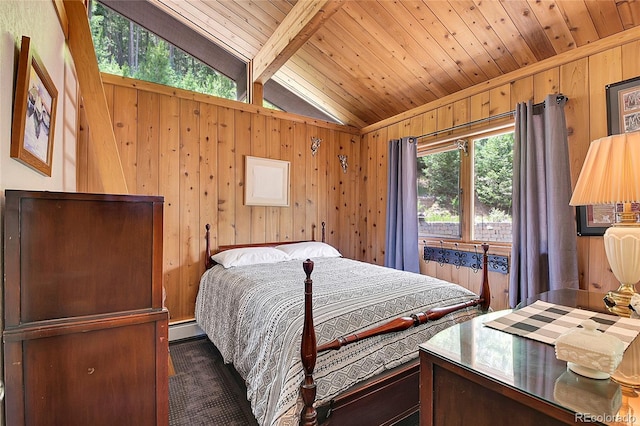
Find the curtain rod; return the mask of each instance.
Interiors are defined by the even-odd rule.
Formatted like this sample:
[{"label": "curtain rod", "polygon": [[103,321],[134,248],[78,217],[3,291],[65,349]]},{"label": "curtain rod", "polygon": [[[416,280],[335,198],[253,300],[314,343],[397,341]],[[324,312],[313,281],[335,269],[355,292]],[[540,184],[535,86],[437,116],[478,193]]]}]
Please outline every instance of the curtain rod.
[{"label": "curtain rod", "polygon": [[[507,117],[511,116],[515,114],[515,110],[502,113],[493,116],[487,117],[466,123],[455,126],[445,129],[439,130],[418,136],[413,138],[415,142],[420,139],[432,136],[437,136],[438,134],[456,130],[463,128],[468,127],[488,121]],[[556,95],[556,101],[558,104],[564,100],[569,101],[568,97],[561,94]],[[539,107],[544,107],[544,102],[532,105],[534,108]]]}]

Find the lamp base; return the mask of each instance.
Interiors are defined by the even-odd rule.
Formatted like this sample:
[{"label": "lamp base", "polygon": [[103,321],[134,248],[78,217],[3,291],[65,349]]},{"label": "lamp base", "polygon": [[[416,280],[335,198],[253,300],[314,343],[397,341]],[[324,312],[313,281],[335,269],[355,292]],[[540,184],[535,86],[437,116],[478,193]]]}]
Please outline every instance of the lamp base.
[{"label": "lamp base", "polygon": [[[630,317],[632,312],[629,306],[631,298],[635,293],[635,284],[640,281],[640,222],[619,222],[608,228],[603,237],[605,251],[611,270],[620,283],[619,289],[607,293],[604,300],[609,311],[619,316]],[[626,202],[625,209],[629,208]]]},{"label": "lamp base", "polygon": [[612,313],[622,317],[631,317],[632,311],[630,307],[630,302],[632,297],[635,293],[635,289],[633,285],[621,284],[617,290],[606,293],[604,300],[607,309]]}]

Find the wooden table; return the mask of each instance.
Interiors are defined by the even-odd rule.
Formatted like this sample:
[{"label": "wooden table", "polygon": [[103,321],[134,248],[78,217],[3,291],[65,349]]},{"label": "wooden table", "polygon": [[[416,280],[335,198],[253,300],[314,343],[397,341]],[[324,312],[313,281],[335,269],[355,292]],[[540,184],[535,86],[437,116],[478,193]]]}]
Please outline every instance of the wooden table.
[{"label": "wooden table", "polygon": [[[512,311],[507,310],[490,313],[467,322],[450,327],[420,346],[420,422],[421,426],[434,425],[502,425],[533,426],[581,423],[585,422],[613,425],[640,425],[640,398],[633,388],[610,379],[602,380],[589,379],[567,370],[566,362],[557,360],[553,346],[486,327],[482,324]],[[605,312],[601,294],[572,290],[562,290],[544,294],[535,299],[527,300],[523,306],[539,299],[558,304]],[[618,370],[627,373],[627,380],[640,384],[640,339],[636,339],[629,347]]]}]

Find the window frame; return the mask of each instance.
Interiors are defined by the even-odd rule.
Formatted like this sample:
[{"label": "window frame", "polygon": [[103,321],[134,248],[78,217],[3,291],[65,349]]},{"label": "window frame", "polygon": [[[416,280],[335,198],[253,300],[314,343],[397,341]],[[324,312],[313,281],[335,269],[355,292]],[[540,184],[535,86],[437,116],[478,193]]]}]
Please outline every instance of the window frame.
[{"label": "window frame", "polygon": [[[448,132],[445,136],[441,133],[418,141],[417,150],[417,157],[458,149],[457,140],[467,140],[467,154],[461,152],[460,159],[460,173],[459,180],[460,202],[460,238],[444,238],[433,235],[418,234],[419,240],[426,244],[436,244],[446,248],[477,248],[483,241],[476,240],[471,238],[474,221],[474,205],[473,201],[474,187],[474,140],[511,132],[515,132],[515,120],[511,117],[488,124],[479,125],[453,132]],[[499,248],[503,247],[506,253],[511,248],[512,242],[504,242],[490,241],[490,246]]]}]

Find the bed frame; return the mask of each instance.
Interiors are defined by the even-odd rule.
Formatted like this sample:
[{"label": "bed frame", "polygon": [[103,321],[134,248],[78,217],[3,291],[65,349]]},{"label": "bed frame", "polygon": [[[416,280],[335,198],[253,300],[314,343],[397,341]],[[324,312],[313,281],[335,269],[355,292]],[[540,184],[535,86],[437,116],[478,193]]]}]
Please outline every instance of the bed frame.
[{"label": "bed frame", "polygon": [[[306,275],[304,283],[305,291],[304,321],[301,346],[301,356],[305,377],[300,387],[301,394],[304,405],[300,419],[300,426],[314,426],[329,420],[335,425],[391,425],[419,411],[419,361],[416,359],[354,386],[332,400],[328,406],[315,407],[316,386],[313,376],[313,372],[318,354],[330,350],[337,350],[349,344],[371,337],[405,330],[428,322],[437,320],[452,312],[474,306],[486,312],[490,305],[490,291],[488,277],[488,245],[483,243],[483,279],[479,297],[467,302],[437,308],[394,319],[386,323],[359,333],[344,336],[319,346],[317,345],[312,310],[312,281],[311,276],[314,266],[313,260],[303,261],[303,269]],[[268,247],[301,241],[261,243],[219,246],[217,252],[240,247]],[[215,263],[211,260],[210,225],[207,223],[205,236],[206,242],[206,269],[211,268]],[[322,222],[322,241],[325,242],[325,223]]]},{"label": "bed frame", "polygon": [[[272,242],[262,243],[239,244],[235,245],[225,245],[219,246],[215,252],[216,253],[236,248],[251,247],[274,247],[278,245],[298,243],[301,242],[315,241],[316,225],[312,225],[312,233],[311,240],[299,241]],[[210,238],[210,224],[205,224],[205,267],[207,270],[214,266],[215,262],[211,259],[211,255],[214,253],[211,247]],[[325,222],[321,222],[321,241],[325,243],[326,233],[326,226]]]}]

